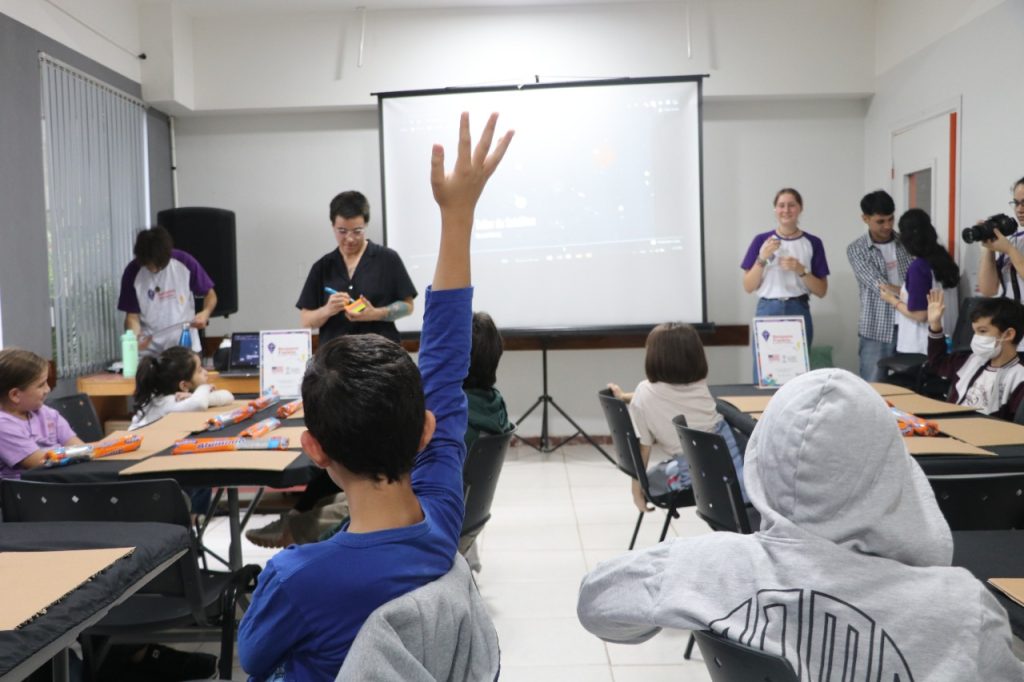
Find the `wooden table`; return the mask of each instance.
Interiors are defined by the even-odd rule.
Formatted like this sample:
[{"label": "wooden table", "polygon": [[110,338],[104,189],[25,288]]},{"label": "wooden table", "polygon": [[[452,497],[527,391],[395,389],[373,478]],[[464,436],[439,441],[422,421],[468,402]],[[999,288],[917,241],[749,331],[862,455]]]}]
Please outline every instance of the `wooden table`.
[{"label": "wooden table", "polygon": [[[101,424],[113,419],[131,419],[129,401],[135,390],[135,378],[125,378],[119,374],[105,372],[77,378],[77,388],[79,392],[89,395]],[[209,374],[209,383],[215,384],[219,388],[228,390],[235,394],[259,394],[259,376],[223,376],[213,370]]]}]

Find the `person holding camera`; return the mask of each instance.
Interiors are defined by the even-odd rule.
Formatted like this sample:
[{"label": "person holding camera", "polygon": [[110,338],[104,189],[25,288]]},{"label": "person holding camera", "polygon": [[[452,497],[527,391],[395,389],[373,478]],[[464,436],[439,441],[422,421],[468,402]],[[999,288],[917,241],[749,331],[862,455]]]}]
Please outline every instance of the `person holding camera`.
[{"label": "person holding camera", "polygon": [[1020,276],[1024,269],[1024,232],[1018,226],[1024,226],[1024,176],[1013,185],[1013,197],[1010,203],[1014,209],[1017,225],[1009,217],[1001,215],[993,216],[980,224],[964,230],[964,241],[968,243],[978,241],[983,248],[978,276],[978,289],[980,294],[987,297],[1004,296],[1021,304],[1024,279]]}]

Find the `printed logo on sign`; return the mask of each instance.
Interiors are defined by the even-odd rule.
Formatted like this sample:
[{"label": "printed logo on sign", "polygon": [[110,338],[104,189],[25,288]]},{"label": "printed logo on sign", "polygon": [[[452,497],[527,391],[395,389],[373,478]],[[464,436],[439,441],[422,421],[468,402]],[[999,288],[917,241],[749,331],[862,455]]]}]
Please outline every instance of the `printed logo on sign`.
[{"label": "printed logo on sign", "polygon": [[270,343],[269,343],[267,347],[268,351],[272,354],[276,351],[277,347],[275,346],[277,345],[272,342]]}]

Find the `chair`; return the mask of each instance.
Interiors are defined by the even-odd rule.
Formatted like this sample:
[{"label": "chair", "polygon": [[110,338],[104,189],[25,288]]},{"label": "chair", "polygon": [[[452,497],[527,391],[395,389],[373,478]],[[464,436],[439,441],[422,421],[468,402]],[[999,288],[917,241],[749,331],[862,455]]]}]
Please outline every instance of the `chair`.
[{"label": "chair", "polygon": [[966,530],[1001,530],[1024,529],[1024,472],[991,474],[932,476],[928,477],[939,506],[951,529],[955,531]]},{"label": "chair", "polygon": [[781,656],[770,654],[747,646],[705,630],[693,632],[699,647],[712,682],[799,682],[799,678],[788,660]]},{"label": "chair", "polygon": [[490,519],[490,511],[499,477],[511,439],[515,433],[515,427],[502,434],[481,435],[473,444],[467,456],[463,472],[465,504],[465,516],[460,537],[476,536]]},{"label": "chair", "polygon": [[[231,574],[200,570],[198,542],[192,534],[192,547],[182,558],[123,603],[113,608],[108,615],[83,635],[83,651],[92,674],[98,670],[113,640],[133,642],[207,641],[215,628],[219,629],[220,643],[219,673],[222,679],[230,679],[237,622],[236,614],[239,595],[254,588],[259,566],[249,565]],[[78,521],[158,522],[192,528],[186,499],[178,483],[169,479],[140,481],[69,484],[0,480],[0,497],[4,522]]]},{"label": "chair", "polygon": [[752,525],[743,501],[737,473],[725,441],[720,435],[686,427],[685,417],[679,414],[673,421],[689,468],[697,515],[716,531],[725,531],[749,534],[753,532]]},{"label": "chair", "polygon": [[59,412],[63,416],[77,436],[85,442],[93,442],[103,439],[104,431],[94,407],[88,395],[83,392],[71,395],[52,399],[47,401],[48,405]]},{"label": "chair", "polygon": [[[666,510],[666,518],[658,542],[665,540],[671,520],[679,517],[677,508],[694,505],[694,497],[690,488],[677,491],[659,490],[652,490],[647,475],[640,452],[640,447],[626,403],[613,395],[609,389],[603,389],[597,393],[612,437],[616,455],[616,465],[620,470],[638,481],[646,499],[655,506]],[[630,551],[634,547],[645,512],[640,512],[629,546]]]}]

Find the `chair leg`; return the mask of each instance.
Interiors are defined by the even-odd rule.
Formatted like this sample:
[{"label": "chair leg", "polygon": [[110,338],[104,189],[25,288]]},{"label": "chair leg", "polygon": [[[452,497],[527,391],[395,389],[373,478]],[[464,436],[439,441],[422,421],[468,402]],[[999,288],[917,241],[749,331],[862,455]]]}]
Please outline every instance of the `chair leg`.
[{"label": "chair leg", "polygon": [[628,549],[631,550],[634,548],[638,535],[640,527],[644,517],[644,512],[640,512],[638,518]]},{"label": "chair leg", "polygon": [[678,518],[678,514],[673,508],[667,511],[665,522],[663,526],[661,534],[659,538],[659,542],[664,541],[667,536],[667,534],[671,520],[675,517]]},{"label": "chair leg", "polygon": [[692,652],[695,642],[695,637],[691,632],[684,654],[684,660],[690,660]]}]

